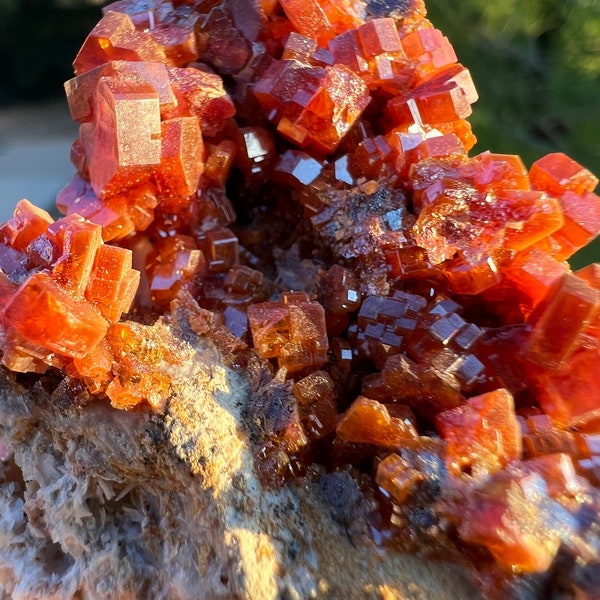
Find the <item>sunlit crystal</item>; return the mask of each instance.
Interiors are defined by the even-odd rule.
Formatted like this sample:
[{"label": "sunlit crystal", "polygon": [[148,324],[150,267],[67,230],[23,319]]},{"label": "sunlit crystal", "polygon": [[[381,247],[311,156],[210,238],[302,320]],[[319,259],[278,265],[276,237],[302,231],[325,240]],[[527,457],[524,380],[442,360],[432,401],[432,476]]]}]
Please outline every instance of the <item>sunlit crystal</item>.
[{"label": "sunlit crystal", "polygon": [[[246,418],[261,483],[275,487],[323,468],[355,474],[373,509],[371,528],[379,541],[406,550],[432,549],[439,555],[465,555],[489,582],[498,575],[548,571],[560,549],[561,561],[582,564],[597,559],[598,538],[584,516],[597,509],[600,484],[600,267],[594,264],[573,273],[566,260],[600,233],[600,206],[594,174],[562,153],[547,154],[527,168],[519,156],[485,151],[470,155],[476,139],[467,120],[478,97],[469,71],[459,63],[449,40],[427,20],[423,1],[286,0],[251,3],[201,1],[121,0],[108,5],[74,61],[75,77],[65,84],[69,108],[80,129],[70,153],[77,174],[58,196],[59,221],[24,199],[0,229],[0,348],[4,366],[20,373],[59,370],[117,408],[163,411],[172,392],[170,366],[184,362],[196,336],[210,338],[227,364],[246,369],[251,385]],[[148,322],[182,327],[186,338],[175,348]]]}]

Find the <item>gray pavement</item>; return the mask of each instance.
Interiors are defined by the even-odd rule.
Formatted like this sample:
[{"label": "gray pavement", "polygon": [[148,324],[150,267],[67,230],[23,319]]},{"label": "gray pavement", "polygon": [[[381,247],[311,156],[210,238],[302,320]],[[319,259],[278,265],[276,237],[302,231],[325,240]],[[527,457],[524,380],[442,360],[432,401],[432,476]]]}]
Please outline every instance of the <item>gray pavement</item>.
[{"label": "gray pavement", "polygon": [[69,159],[71,144],[77,136],[78,126],[71,119],[65,99],[49,103],[0,107],[0,222],[4,222],[12,213],[15,205],[21,198],[26,198],[36,205],[53,211],[56,194],[71,180],[75,170]]}]

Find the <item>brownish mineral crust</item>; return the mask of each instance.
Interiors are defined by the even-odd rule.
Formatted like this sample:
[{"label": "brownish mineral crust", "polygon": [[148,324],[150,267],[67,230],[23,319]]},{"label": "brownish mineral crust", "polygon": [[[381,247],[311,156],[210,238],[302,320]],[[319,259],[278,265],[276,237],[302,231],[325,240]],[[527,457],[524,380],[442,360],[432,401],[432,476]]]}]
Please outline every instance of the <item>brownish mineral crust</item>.
[{"label": "brownish mineral crust", "polygon": [[[541,157],[528,169],[517,155],[470,153],[476,141],[467,120],[478,97],[468,70],[459,63],[450,43],[427,18],[423,0],[122,0],[109,5],[74,60],[75,77],[65,84],[71,115],[81,126],[70,156],[78,173],[57,197],[58,221],[23,199],[0,229],[0,352],[10,380],[30,384],[32,392],[17,391],[2,407],[3,481],[15,512],[6,523],[6,592],[20,598],[54,587],[56,596],[299,598],[368,595],[435,598],[446,586],[459,598],[459,584],[434,571],[424,581],[405,569],[417,562],[401,553],[454,561],[471,574],[486,598],[599,598],[600,551],[600,265],[572,271],[566,259],[600,233],[600,202],[593,173],[560,152]],[[30,579],[16,549],[34,565],[41,548],[54,550],[57,566],[41,560]],[[99,575],[112,569],[120,574],[103,584]]]}]

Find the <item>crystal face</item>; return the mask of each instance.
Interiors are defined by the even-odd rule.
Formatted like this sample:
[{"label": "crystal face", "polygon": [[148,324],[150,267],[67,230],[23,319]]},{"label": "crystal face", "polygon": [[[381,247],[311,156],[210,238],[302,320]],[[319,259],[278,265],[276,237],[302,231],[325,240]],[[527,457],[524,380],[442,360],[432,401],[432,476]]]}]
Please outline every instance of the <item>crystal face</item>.
[{"label": "crystal face", "polygon": [[600,541],[585,515],[600,508],[600,268],[597,264],[572,272],[566,259],[600,233],[600,199],[594,192],[599,179],[560,151],[540,158],[528,169],[517,155],[471,152],[476,140],[467,119],[478,96],[468,70],[458,62],[450,41],[428,21],[422,0],[396,3],[317,0],[252,3],[242,11],[238,2],[122,0],[109,5],[74,60],[75,77],[64,84],[70,111],[81,128],[70,153],[77,174],[57,196],[58,220],[23,199],[0,229],[1,362],[12,371],[41,373],[56,369],[120,409],[163,409],[171,391],[167,365],[183,359],[181,351],[148,335],[147,321],[185,317],[191,333],[211,337],[230,364],[245,366],[250,382],[247,412],[257,471],[265,485],[280,486],[293,477],[309,476],[311,465],[350,470],[361,482],[374,508],[371,523],[374,539],[408,551],[470,557],[490,598],[509,580],[551,569],[565,552],[578,564],[597,563]]}]

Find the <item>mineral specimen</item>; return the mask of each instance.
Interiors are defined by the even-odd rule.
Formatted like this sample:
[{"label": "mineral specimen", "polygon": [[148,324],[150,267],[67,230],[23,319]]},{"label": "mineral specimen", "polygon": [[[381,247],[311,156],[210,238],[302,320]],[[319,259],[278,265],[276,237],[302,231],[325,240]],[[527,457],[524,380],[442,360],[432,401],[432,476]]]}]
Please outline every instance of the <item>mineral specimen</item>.
[{"label": "mineral specimen", "polygon": [[449,41],[427,20],[423,2],[328,1],[124,0],[109,5],[74,60],[75,77],[65,84],[70,109],[81,130],[70,152],[77,174],[56,199],[63,218],[55,220],[23,199],[0,231],[1,362],[14,373],[34,372],[41,381],[59,377],[86,397],[107,398],[114,407],[165,416],[176,402],[192,339],[210,338],[226,364],[244,374],[249,389],[241,403],[260,487],[283,491],[301,480],[313,486],[315,476],[348,478],[365,504],[360,517],[373,542],[389,549],[456,558],[475,572],[486,598],[509,598],[515,589],[558,577],[568,597],[592,598],[597,588],[575,569],[600,569],[598,522],[600,499],[600,266],[571,271],[566,259],[600,233],[600,199],[594,192],[599,179],[561,152],[542,157],[528,169],[517,155],[470,153],[476,141],[467,119],[478,96],[467,68],[459,64]]}]

